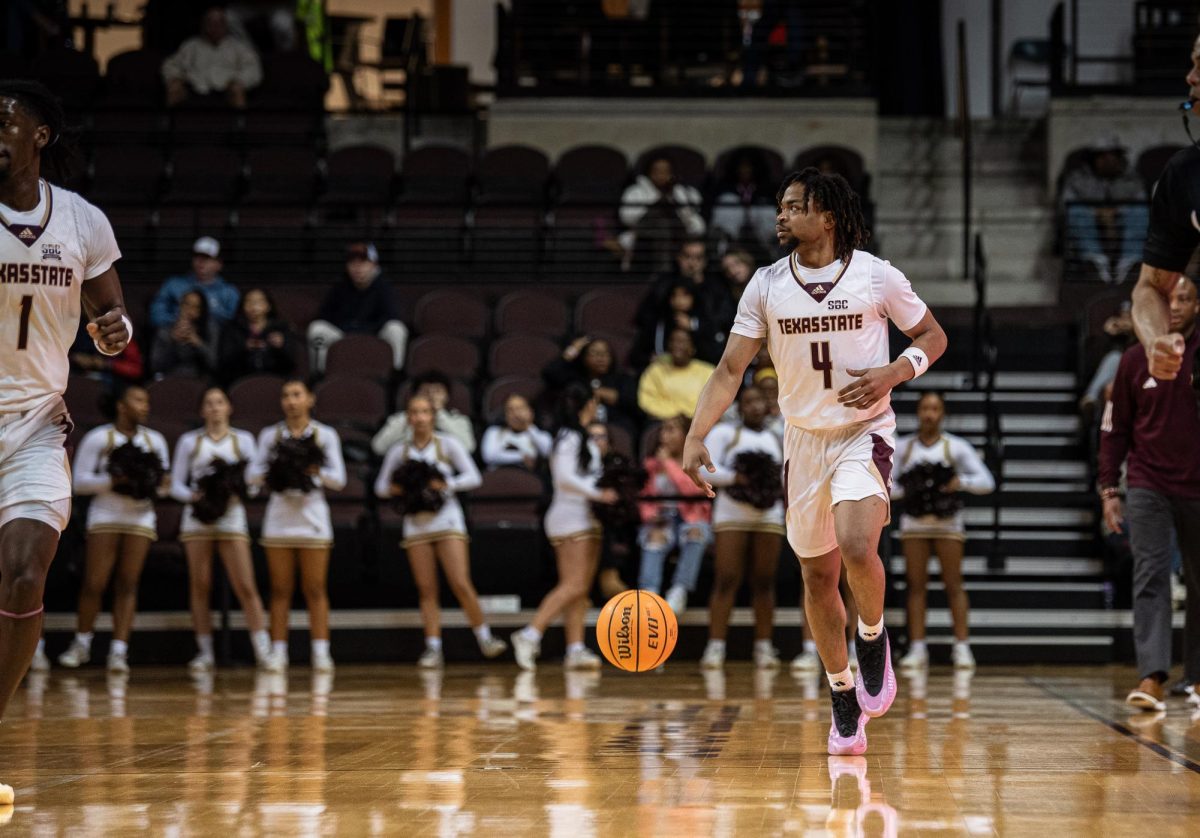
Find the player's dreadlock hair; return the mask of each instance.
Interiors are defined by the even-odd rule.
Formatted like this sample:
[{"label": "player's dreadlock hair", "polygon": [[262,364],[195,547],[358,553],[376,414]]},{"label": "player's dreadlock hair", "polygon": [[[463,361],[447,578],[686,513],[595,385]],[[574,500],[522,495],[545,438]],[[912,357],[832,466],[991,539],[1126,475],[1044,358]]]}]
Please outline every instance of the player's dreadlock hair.
[{"label": "player's dreadlock hair", "polygon": [[792,184],[801,183],[804,187],[802,204],[806,212],[813,201],[820,210],[830,212],[834,220],[834,242],[836,259],[844,262],[850,258],[853,250],[865,246],[870,237],[862,211],[859,197],[841,174],[824,174],[812,166],[797,172],[792,172],[785,177],[777,193],[777,205],[781,205],[786,191]]},{"label": "player's dreadlock hair", "polygon": [[52,91],[40,82],[27,79],[0,79],[0,98],[13,98],[22,109],[39,123],[48,126],[51,140],[41,150],[41,176],[50,181],[61,185],[70,179],[80,161],[80,157],[68,128],[67,119],[60,101]]}]

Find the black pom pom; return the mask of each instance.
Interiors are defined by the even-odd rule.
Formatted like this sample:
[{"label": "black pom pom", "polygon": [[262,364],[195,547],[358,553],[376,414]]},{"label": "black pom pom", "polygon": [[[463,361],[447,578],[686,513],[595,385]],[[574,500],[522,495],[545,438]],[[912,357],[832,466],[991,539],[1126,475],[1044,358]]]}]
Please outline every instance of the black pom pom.
[{"label": "black pom pom", "polygon": [[272,452],[265,481],[272,492],[280,492],[294,490],[309,492],[315,488],[310,471],[313,467],[320,468],[325,464],[325,456],[313,437],[309,436],[304,438],[284,438],[275,445]]},{"label": "black pom pom", "polygon": [[108,460],[108,472],[113,480],[113,491],[139,500],[156,498],[165,472],[160,459],[156,453],[144,450],[131,442],[126,442],[112,451]]},{"label": "black pom pom", "polygon": [[438,512],[444,504],[446,498],[441,490],[431,488],[430,483],[435,480],[445,482],[445,476],[436,466],[421,460],[410,459],[401,464],[392,474],[390,478],[392,484],[403,489],[402,493],[394,497],[395,508],[404,515],[425,512]]},{"label": "black pom pom", "polygon": [[771,455],[764,452],[748,451],[737,454],[734,463],[734,470],[738,478],[726,491],[731,498],[759,509],[770,509],[782,498],[782,485],[781,466]]},{"label": "black pom pom", "polygon": [[604,457],[602,474],[596,483],[599,489],[614,489],[620,498],[616,504],[592,503],[592,511],[606,529],[619,530],[640,524],[639,498],[648,478],[648,472],[641,464],[618,453],[610,453]]},{"label": "black pom pom", "polygon": [[943,463],[923,462],[905,472],[898,480],[904,491],[903,508],[906,514],[916,517],[932,515],[945,518],[954,515],[963,505],[958,493],[942,491],[944,487],[954,478],[956,473],[953,468]]},{"label": "black pom pom", "polygon": [[229,463],[220,458],[214,458],[209,467],[209,471],[196,480],[196,487],[201,497],[192,504],[192,513],[197,520],[206,525],[214,523],[226,513],[230,502],[235,497],[245,501],[247,492],[244,474],[246,463],[244,459]]}]

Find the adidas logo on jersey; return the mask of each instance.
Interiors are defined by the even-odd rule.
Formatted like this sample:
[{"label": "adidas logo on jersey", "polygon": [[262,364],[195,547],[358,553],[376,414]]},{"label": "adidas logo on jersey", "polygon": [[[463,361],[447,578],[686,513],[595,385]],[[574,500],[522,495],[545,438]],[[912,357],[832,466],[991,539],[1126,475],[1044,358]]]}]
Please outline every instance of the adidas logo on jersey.
[{"label": "adidas logo on jersey", "polygon": [[36,235],[30,227],[26,227],[18,234],[18,238],[24,241],[28,241],[36,239]]}]

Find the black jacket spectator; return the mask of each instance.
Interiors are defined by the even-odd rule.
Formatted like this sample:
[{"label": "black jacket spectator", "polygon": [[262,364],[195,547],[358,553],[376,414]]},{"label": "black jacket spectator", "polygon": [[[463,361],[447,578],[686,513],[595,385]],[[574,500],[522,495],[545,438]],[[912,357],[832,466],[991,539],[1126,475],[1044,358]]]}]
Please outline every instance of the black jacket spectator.
[{"label": "black jacket spectator", "polygon": [[274,303],[267,290],[255,288],[244,294],[237,316],[222,329],[218,351],[218,375],[227,384],[250,374],[270,374],[286,376],[295,371],[298,348],[295,335],[289,325],[277,315]]},{"label": "black jacket spectator", "polygon": [[598,420],[606,423],[619,425],[633,436],[638,432],[642,416],[637,400],[637,379],[617,370],[611,347],[606,341],[585,336],[577,339],[566,348],[561,357],[549,363],[543,370],[543,377],[548,387],[547,397],[554,398],[572,382],[580,382],[591,389],[599,399]]},{"label": "black jacket spectator", "polygon": [[210,317],[207,301],[204,295],[198,291],[190,291],[182,297],[178,316],[174,324],[168,328],[159,329],[155,336],[150,355],[151,373],[157,378],[175,374],[207,378],[213,370],[218,333],[215,325]]},{"label": "black jacket spectator", "polygon": [[357,288],[349,278],[344,278],[328,292],[318,312],[317,319],[327,321],[348,334],[377,334],[387,322],[400,319],[393,289],[386,279],[381,275],[364,288]]}]

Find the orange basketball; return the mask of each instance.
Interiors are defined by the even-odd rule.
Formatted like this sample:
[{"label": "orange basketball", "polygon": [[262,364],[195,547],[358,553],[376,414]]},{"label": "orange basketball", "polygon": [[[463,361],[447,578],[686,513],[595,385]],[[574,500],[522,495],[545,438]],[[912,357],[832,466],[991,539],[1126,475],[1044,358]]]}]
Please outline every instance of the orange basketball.
[{"label": "orange basketball", "polygon": [[655,669],[669,658],[676,644],[678,629],[676,616],[666,602],[656,594],[645,590],[629,590],[611,598],[601,610],[596,627],[598,645],[604,656],[613,665],[629,672],[645,672]]}]

